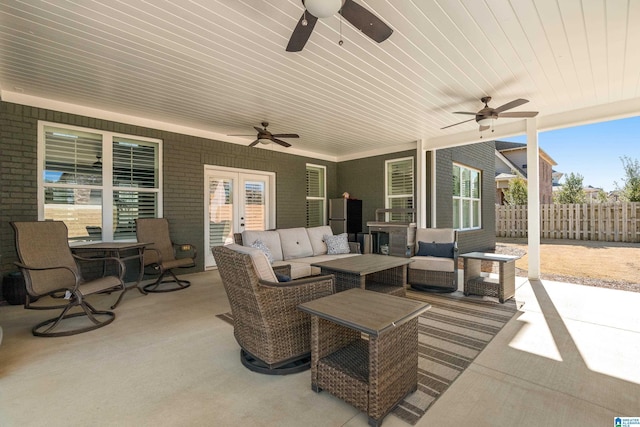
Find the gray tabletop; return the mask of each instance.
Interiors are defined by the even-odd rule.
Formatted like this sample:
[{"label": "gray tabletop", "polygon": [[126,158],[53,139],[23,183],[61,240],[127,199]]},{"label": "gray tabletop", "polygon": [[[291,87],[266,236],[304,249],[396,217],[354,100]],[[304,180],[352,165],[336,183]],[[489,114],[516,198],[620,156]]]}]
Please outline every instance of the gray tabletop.
[{"label": "gray tabletop", "polygon": [[322,268],[326,268],[335,271],[356,274],[365,275],[388,269],[406,265],[412,262],[412,259],[392,256],[373,254],[362,255],[336,259],[335,260],[313,263],[310,265]]},{"label": "gray tabletop", "polygon": [[400,325],[418,316],[430,308],[429,304],[405,298],[388,295],[358,288],[349,290],[307,302],[299,305],[299,309],[308,313],[350,328],[375,336]]}]

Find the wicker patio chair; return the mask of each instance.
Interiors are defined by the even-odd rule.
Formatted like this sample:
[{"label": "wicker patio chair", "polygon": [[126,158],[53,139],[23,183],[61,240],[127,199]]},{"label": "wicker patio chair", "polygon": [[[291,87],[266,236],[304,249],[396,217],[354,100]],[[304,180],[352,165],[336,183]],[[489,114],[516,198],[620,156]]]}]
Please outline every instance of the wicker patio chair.
[{"label": "wicker patio chair", "polygon": [[[195,246],[188,244],[173,243],[170,236],[168,219],[163,218],[136,219],[136,234],[138,242],[151,243],[145,249],[143,256],[145,271],[154,274],[159,274],[158,280],[143,287],[146,292],[171,292],[190,287],[190,281],[179,279],[172,270],[176,268],[187,268],[194,267],[197,254]],[[177,258],[176,253],[178,249],[182,252],[186,252],[188,256]],[[170,279],[165,280],[166,274],[171,275]],[[162,286],[166,284],[174,285]]]},{"label": "wicker patio chair", "polygon": [[[16,245],[19,261],[15,263],[22,270],[28,295],[35,298],[52,295],[61,304],[49,305],[27,305],[31,309],[62,309],[60,316],[41,322],[32,328],[33,335],[51,337],[72,335],[96,329],[111,323],[115,318],[114,312],[97,310],[84,298],[90,295],[103,292],[124,291],[125,287],[123,280],[125,269],[123,262],[114,257],[96,258],[85,258],[73,255],[68,244],[68,230],[63,221],[44,221],[40,222],[11,222],[15,231]],[[113,263],[117,265],[118,275],[110,275],[91,280],[84,280],[78,264],[79,260],[85,262]],[[67,320],[83,316],[87,319]],[[77,307],[82,311],[71,311]]]},{"label": "wicker patio chair", "polygon": [[303,371],[310,368],[310,316],[297,308],[299,304],[334,293],[334,280],[332,275],[298,279],[279,283],[264,253],[258,249],[232,244],[233,245],[213,247],[212,251],[230,304],[234,327],[234,335],[241,348],[241,361],[246,368],[259,373],[282,375]]},{"label": "wicker patio chair", "polygon": [[[413,262],[408,267],[408,282],[412,288],[423,291],[444,293],[455,292],[458,288],[458,259],[457,236],[456,230],[449,228],[417,228],[416,233],[417,250],[415,255],[411,258]],[[423,252],[418,252],[422,243]]]}]

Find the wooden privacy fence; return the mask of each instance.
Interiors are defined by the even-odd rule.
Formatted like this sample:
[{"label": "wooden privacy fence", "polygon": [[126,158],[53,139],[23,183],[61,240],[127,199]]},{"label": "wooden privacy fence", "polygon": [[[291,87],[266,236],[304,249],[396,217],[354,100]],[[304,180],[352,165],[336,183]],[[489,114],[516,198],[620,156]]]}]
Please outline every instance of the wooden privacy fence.
[{"label": "wooden privacy fence", "polygon": [[[640,202],[616,202],[614,203],[568,204],[545,204],[540,206],[540,237],[548,239],[565,239],[628,242],[636,243],[640,241]],[[518,206],[496,205],[496,237],[527,237],[527,206]]]}]

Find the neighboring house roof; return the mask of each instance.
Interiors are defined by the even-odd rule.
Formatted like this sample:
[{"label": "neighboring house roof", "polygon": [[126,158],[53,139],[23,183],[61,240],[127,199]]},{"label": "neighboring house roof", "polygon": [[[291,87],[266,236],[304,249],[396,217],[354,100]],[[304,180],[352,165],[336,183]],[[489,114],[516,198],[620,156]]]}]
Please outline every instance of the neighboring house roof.
[{"label": "neighboring house roof", "polygon": [[[496,148],[496,158],[504,164],[508,168],[510,172],[515,172],[519,175],[526,179],[527,175],[526,171],[520,167],[516,165],[503,154]],[[500,174],[497,170],[496,175]]]},{"label": "neighboring house roof", "polygon": [[[496,140],[495,143],[496,150],[502,153],[505,153],[511,151],[526,150],[527,145],[524,143],[506,141],[502,141]],[[540,156],[553,166],[558,164],[543,150],[539,148]]]}]

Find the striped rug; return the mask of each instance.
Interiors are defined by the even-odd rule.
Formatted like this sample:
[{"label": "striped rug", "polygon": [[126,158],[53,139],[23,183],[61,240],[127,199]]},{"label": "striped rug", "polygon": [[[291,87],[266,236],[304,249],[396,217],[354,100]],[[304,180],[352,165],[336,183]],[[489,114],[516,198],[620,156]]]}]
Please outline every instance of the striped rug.
[{"label": "striped rug", "polygon": [[[413,299],[429,303],[432,307],[419,318],[419,355],[418,390],[407,397],[391,412],[413,426],[437,399],[472,362],[517,311],[516,303],[513,298],[502,304],[477,297],[466,297],[460,292],[449,294],[434,294],[407,290],[407,297]],[[233,320],[230,313],[225,313],[216,316],[231,324]]]}]

